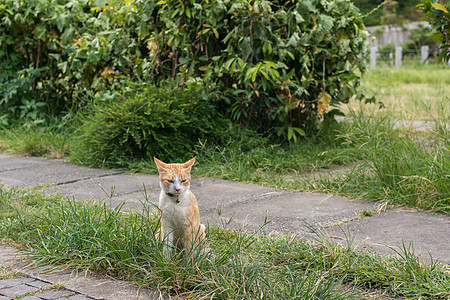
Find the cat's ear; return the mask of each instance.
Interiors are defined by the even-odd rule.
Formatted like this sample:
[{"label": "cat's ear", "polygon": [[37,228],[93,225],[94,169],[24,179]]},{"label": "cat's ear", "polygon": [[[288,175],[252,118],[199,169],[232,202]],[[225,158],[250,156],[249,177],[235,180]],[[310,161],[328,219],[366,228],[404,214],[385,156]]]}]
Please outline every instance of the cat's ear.
[{"label": "cat's ear", "polygon": [[187,169],[190,171],[196,159],[196,157],[193,157],[193,158],[186,162],[182,164],[182,168]]},{"label": "cat's ear", "polygon": [[154,156],[154,160],[159,172],[164,172],[167,168],[167,164],[166,164],[160,160],[155,157]]}]

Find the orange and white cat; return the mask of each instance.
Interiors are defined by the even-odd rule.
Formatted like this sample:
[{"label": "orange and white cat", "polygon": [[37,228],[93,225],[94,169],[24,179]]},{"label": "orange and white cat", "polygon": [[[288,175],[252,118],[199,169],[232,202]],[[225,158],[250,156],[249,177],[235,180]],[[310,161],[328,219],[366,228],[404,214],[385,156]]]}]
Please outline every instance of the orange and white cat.
[{"label": "orange and white cat", "polygon": [[165,242],[164,247],[164,253],[167,257],[173,247],[180,249],[184,247],[187,253],[195,249],[199,242],[205,238],[205,225],[201,224],[199,212],[198,203],[194,195],[190,190],[191,168],[195,161],[195,157],[188,161],[182,164],[167,164],[154,157],[159,173],[161,191],[159,199],[159,205],[161,220],[161,229],[159,235],[160,240]]}]

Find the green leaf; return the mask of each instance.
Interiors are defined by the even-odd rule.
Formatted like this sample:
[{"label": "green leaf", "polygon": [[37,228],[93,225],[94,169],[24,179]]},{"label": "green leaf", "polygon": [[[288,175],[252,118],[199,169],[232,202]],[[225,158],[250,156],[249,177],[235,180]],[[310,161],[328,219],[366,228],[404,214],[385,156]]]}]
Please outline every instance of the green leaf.
[{"label": "green leaf", "polygon": [[287,74],[285,79],[288,80],[292,78],[295,74],[295,68],[292,68],[288,74]]},{"label": "green leaf", "polygon": [[295,48],[296,47],[297,47],[299,41],[299,37],[297,33],[293,33],[290,38],[287,44],[286,43],[286,47],[287,47],[291,46]]},{"label": "green leaf", "polygon": [[448,11],[442,4],[438,3],[432,3],[433,8],[436,10],[442,11],[446,13],[448,13]]},{"label": "green leaf", "polygon": [[438,62],[441,63],[446,55],[447,53],[448,52],[444,51],[440,53],[438,57]]},{"label": "green leaf", "polygon": [[293,127],[293,128],[298,134],[302,136],[306,136],[306,132],[302,129],[297,127]]},{"label": "green leaf", "polygon": [[180,9],[176,9],[171,15],[171,19],[173,19],[180,11]]},{"label": "green leaf", "polygon": [[186,16],[189,18],[191,18],[191,11],[189,7],[186,7],[185,12],[186,12]]},{"label": "green leaf", "polygon": [[280,72],[279,74],[278,70],[274,69],[270,68],[272,69],[269,69],[269,72],[273,80],[279,80],[280,78]]},{"label": "green leaf", "polygon": [[192,59],[192,58],[187,57],[189,58],[182,57],[179,59],[180,63],[185,64],[193,60]]},{"label": "green leaf", "polygon": [[217,39],[219,39],[219,34],[216,28],[212,28],[214,34]]},{"label": "green leaf", "polygon": [[[261,75],[262,73],[264,77],[268,80],[269,80],[269,74],[265,71],[261,69],[260,71]],[[254,81],[253,79],[252,81]]]},{"label": "green leaf", "polygon": [[288,127],[288,140],[292,140],[290,139],[295,138],[294,131],[293,127]]},{"label": "green leaf", "polygon": [[244,37],[239,44],[239,49],[240,47],[242,55],[245,61],[246,60],[247,60],[252,52],[252,50],[250,44],[250,37]]},{"label": "green leaf", "polygon": [[431,39],[435,40],[439,42],[442,42],[443,41],[443,37],[441,33],[440,32],[436,32],[432,34],[431,33],[430,38],[433,38]]},{"label": "green leaf", "polygon": [[71,42],[73,38],[75,32],[73,27],[71,26],[66,29],[61,37],[61,41],[65,44],[67,44]]},{"label": "green leaf", "polygon": [[45,25],[41,23],[39,23],[35,28],[35,33],[34,35],[36,39],[44,40],[46,39],[46,35],[47,31]]},{"label": "green leaf", "polygon": [[231,66],[231,74],[233,74],[235,72],[236,68],[236,61],[234,61]]},{"label": "green leaf", "polygon": [[276,67],[274,68],[278,67],[277,66],[274,62],[270,61],[265,61],[265,65],[266,63],[265,67],[268,68]]},{"label": "green leaf", "polygon": [[257,70],[256,68],[254,72],[253,73],[252,78],[252,82],[255,82],[256,81],[256,77],[258,72],[257,72],[259,68]]},{"label": "green leaf", "polygon": [[268,41],[264,42],[262,49],[265,54],[268,50],[268,42],[266,42]]},{"label": "green leaf", "polygon": [[305,22],[304,18],[296,11],[294,11],[293,14],[295,18],[297,24]]},{"label": "green leaf", "polygon": [[174,38],[174,36],[171,36],[168,41],[167,44],[170,46]]},{"label": "green leaf", "polygon": [[289,51],[286,51],[286,54],[293,60],[295,60],[295,58],[294,54]]},{"label": "green leaf", "polygon": [[226,63],[225,61],[224,68],[228,70],[229,70],[231,65],[236,59],[237,58],[233,58],[229,59]]},{"label": "green leaf", "polygon": [[233,37],[234,34],[232,30],[222,41],[224,44],[232,37]]},{"label": "green leaf", "polygon": [[58,64],[58,68],[63,72],[61,73],[66,73],[68,68],[68,62],[66,61],[67,62],[63,62]]}]

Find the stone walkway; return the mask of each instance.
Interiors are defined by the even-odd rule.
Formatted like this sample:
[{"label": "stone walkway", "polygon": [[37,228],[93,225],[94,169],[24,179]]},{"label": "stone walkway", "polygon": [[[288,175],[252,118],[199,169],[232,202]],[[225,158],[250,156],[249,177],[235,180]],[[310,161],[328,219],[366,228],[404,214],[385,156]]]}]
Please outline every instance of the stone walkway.
[{"label": "stone walkway", "polygon": [[[270,233],[281,233],[296,234],[301,238],[307,238],[310,232],[305,223],[324,229],[330,238],[338,242],[345,242],[348,236],[359,249],[392,255],[403,245],[413,245],[415,254],[429,261],[429,254],[443,264],[450,264],[450,217],[446,215],[426,213],[404,208],[386,211],[365,217],[361,217],[365,211],[377,211],[377,203],[355,200],[338,196],[278,189],[262,186],[208,178],[192,178],[191,189],[198,199],[202,223],[216,224],[223,219],[233,218],[232,226],[237,229],[250,223],[252,228],[258,228],[267,219],[272,221],[263,228]],[[68,197],[80,200],[87,199],[96,199],[104,201],[114,207],[124,202],[123,209],[141,210],[143,202],[156,202],[159,194],[159,178],[154,175],[127,174],[122,171],[103,170],[72,165],[60,160],[47,160],[40,158],[29,158],[0,154],[0,184],[23,188],[44,185],[48,185],[45,191],[49,193],[57,192]],[[159,294],[119,281],[90,274],[77,276],[71,271],[43,273],[39,270],[26,268],[16,257],[18,251],[8,246],[0,246],[0,266],[14,265],[28,276],[16,287],[22,291],[35,288],[30,282],[60,283],[66,288],[57,292],[66,292],[68,297],[85,297],[89,299],[160,299]],[[10,299],[14,286],[0,287],[0,299]],[[29,299],[47,299],[40,296],[46,292],[31,295]],[[3,284],[10,284],[21,281],[8,280]]]},{"label": "stone walkway", "polygon": [[22,277],[18,278],[13,278],[0,280],[0,300],[20,299],[27,300],[48,300],[53,299],[57,300],[61,299],[72,300],[88,300],[93,298],[79,294],[79,293],[62,288],[58,285],[47,282],[41,280],[28,277]]}]

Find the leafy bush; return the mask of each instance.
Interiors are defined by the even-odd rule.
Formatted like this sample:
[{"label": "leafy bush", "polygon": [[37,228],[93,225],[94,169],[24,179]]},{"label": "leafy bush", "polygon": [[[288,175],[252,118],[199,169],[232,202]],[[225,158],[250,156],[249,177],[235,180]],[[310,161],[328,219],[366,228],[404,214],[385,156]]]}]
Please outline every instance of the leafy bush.
[{"label": "leafy bush", "polygon": [[348,101],[357,91],[359,83],[358,72],[365,70],[364,61],[357,56],[366,50],[366,33],[362,29],[362,21],[357,18],[358,9],[348,0],[326,1],[313,0],[295,1],[250,1],[246,0],[230,1],[159,1],[157,22],[149,41],[149,47],[154,51],[153,60],[157,74],[166,74],[161,78],[171,77],[181,83],[199,78],[203,79],[213,97],[221,100],[223,105],[234,119],[246,126],[253,126],[264,132],[273,129],[291,139],[315,129],[317,120],[329,105]]},{"label": "leafy bush", "polygon": [[447,61],[450,59],[450,15],[448,1],[446,7],[439,3],[432,3],[437,1],[424,0],[416,6],[427,16],[420,19],[423,20],[428,21],[431,25],[437,32],[433,35],[431,37],[441,43],[441,47],[442,51],[439,56],[439,60],[442,61],[442,60]]},{"label": "leafy bush", "polygon": [[0,60],[0,115],[4,115],[3,124],[8,123],[8,119],[20,118],[42,123],[46,113],[58,114],[73,105],[74,100],[78,101],[83,89],[75,89],[77,79],[61,73],[72,49],[70,46],[75,36],[83,33],[85,21],[93,16],[87,1],[78,0],[64,1],[50,1],[46,0],[26,1],[0,0]]},{"label": "leafy bush", "polygon": [[405,49],[409,49],[414,50],[422,48],[420,47],[426,45],[430,47],[430,53],[434,53],[438,51],[438,43],[433,39],[431,37],[434,33],[430,28],[419,25],[419,28],[411,30],[410,39],[410,41],[406,42],[401,46]]},{"label": "leafy bush", "polygon": [[[246,0],[226,1],[187,0],[145,1],[140,0],[126,1],[47,0],[25,1],[0,0],[0,26],[7,34],[1,37],[0,50],[1,79],[0,84],[1,100],[5,111],[24,111],[21,116],[35,117],[34,111],[53,110],[59,113],[69,106],[85,100],[87,94],[92,95],[100,91],[120,89],[122,81],[140,80],[160,86],[172,81],[181,86],[202,81],[211,101],[218,100],[229,116],[244,126],[257,128],[261,132],[275,132],[293,141],[301,136],[315,131],[317,122],[324,114],[331,118],[337,111],[326,112],[328,106],[346,102],[358,92],[359,76],[365,69],[364,60],[359,56],[366,51],[366,35],[358,10],[350,0],[325,1],[321,0],[283,1]],[[8,62],[14,53],[13,64]]]},{"label": "leafy bush", "polygon": [[181,160],[190,156],[195,145],[199,139],[218,139],[225,128],[227,122],[222,115],[216,111],[214,106],[203,97],[199,88],[159,88],[154,86],[134,87],[130,90],[125,91],[116,99],[103,104],[98,104],[93,108],[93,112],[87,117],[83,126],[78,132],[79,147],[74,154],[76,159],[93,165],[126,166],[127,161],[139,159],[150,159],[153,155],[165,160]]},{"label": "leafy bush", "polygon": [[[246,127],[251,126],[265,132],[273,130],[291,140],[315,130],[316,123],[328,106],[346,102],[358,92],[359,74],[365,70],[364,61],[357,56],[366,52],[366,33],[358,16],[358,10],[349,0],[325,1],[314,0],[296,1],[202,1],[137,1],[113,2],[92,8],[111,21],[110,30],[100,32],[90,31],[81,36],[69,61],[70,66],[82,66],[86,70],[91,70],[89,75],[91,87],[96,85],[96,79],[110,75],[110,81],[119,76],[141,79],[159,85],[174,81],[179,85],[202,82],[209,93],[211,101],[219,100],[223,109],[235,120]],[[336,111],[329,113],[330,118]]]}]

